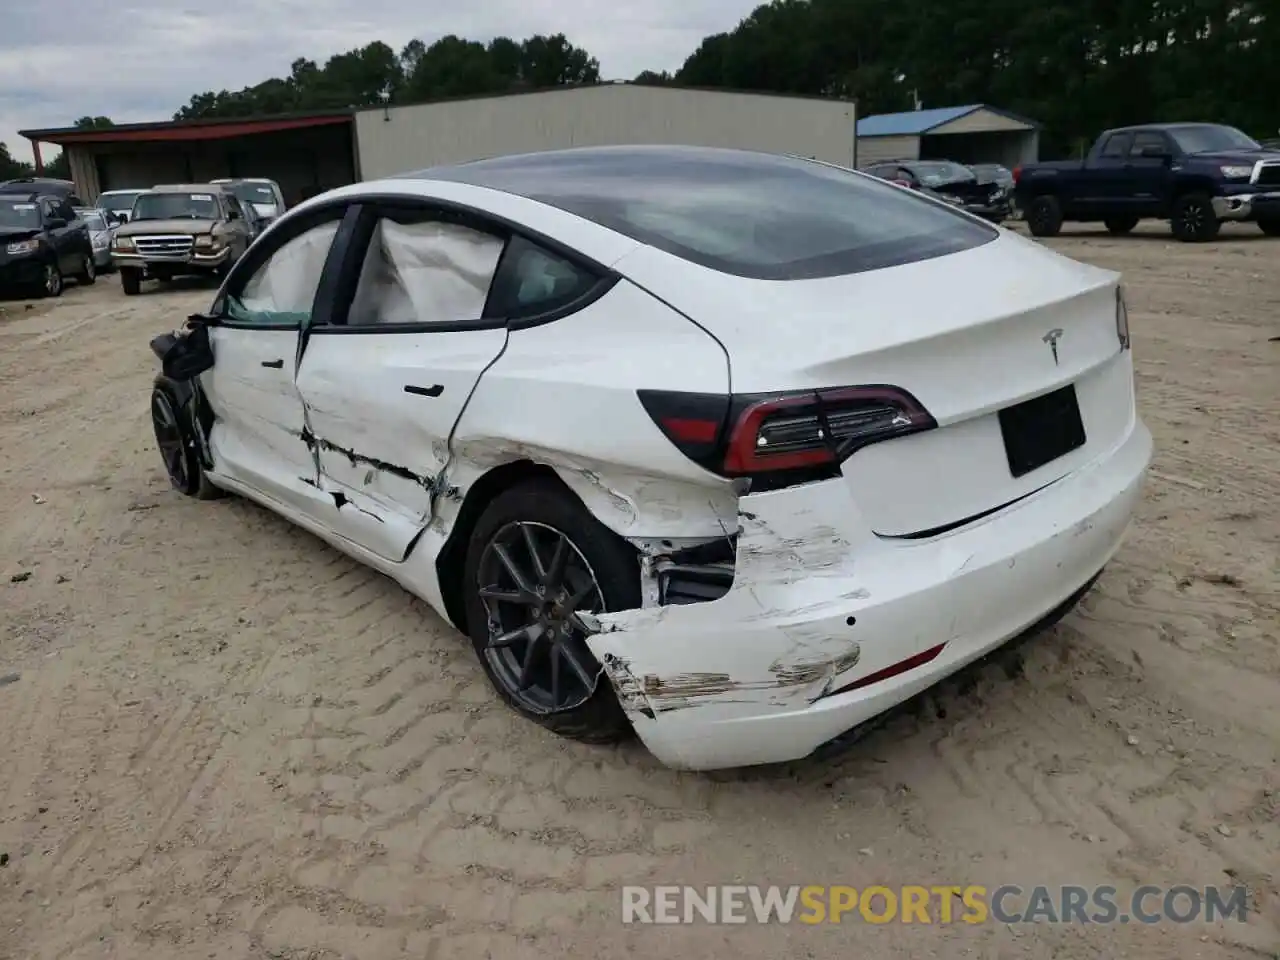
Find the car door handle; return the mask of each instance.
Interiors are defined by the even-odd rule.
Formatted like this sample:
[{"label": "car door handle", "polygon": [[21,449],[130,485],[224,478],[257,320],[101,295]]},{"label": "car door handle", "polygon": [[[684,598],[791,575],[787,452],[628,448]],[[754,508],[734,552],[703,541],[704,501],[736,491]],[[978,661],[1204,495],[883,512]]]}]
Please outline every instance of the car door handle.
[{"label": "car door handle", "polygon": [[262,361],[261,364],[262,367],[277,369],[283,369],[283,359],[276,359],[269,361]]},{"label": "car door handle", "polygon": [[405,385],[403,389],[405,393],[433,398],[438,397],[442,394],[444,389],[442,384],[434,384],[428,387],[412,385]]}]

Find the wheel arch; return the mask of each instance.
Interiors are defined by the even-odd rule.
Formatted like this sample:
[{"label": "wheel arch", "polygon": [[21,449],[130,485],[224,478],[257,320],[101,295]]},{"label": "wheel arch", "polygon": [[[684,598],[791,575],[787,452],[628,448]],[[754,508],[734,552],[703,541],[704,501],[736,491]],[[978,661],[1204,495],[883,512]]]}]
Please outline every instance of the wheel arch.
[{"label": "wheel arch", "polygon": [[536,480],[544,480],[554,484],[568,497],[589,511],[582,499],[552,466],[528,458],[499,465],[488,470],[469,486],[451,526],[446,542],[435,559],[436,571],[446,611],[452,624],[463,633],[468,633],[462,588],[465,557],[472,533],[483,512],[499,495],[520,484]]}]

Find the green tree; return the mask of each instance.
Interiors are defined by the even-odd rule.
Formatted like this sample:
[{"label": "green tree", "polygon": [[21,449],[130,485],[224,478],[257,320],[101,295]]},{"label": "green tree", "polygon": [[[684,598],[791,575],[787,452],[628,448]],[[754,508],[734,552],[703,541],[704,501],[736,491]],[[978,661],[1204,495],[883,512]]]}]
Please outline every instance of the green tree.
[{"label": "green tree", "polygon": [[32,165],[14,158],[10,153],[6,144],[0,141],[0,181],[32,175],[33,171]]}]

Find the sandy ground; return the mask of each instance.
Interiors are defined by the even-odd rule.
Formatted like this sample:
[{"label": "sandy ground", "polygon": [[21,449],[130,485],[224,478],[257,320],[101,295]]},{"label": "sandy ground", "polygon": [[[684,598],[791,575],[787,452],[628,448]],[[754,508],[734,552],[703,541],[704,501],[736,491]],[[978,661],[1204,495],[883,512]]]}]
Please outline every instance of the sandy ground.
[{"label": "sandy ground", "polygon": [[[126,301],[113,277],[49,304],[3,303],[0,332],[0,678],[0,810],[0,956],[7,958],[358,958],[691,957],[1261,958],[1280,953],[1280,352],[1280,244],[1244,227],[1207,246],[1176,245],[1158,228],[1125,239],[1082,233],[1052,242],[1068,254],[1127,274],[1142,408],[1159,450],[1137,527],[1095,591],[1057,628],[1026,646],[1021,675],[988,666],[930,697],[836,759],[712,776],[666,772],[634,744],[611,751],[563,743],[499,706],[462,638],[399,589],[261,509],[237,500],[195,503],[168,488],[152,445],[145,398],[155,366],[146,342],[207,302],[207,290],[162,291]],[[1248,923],[1099,926],[909,925],[624,927],[619,921],[622,883],[827,884],[1242,884],[1254,913]]]}]

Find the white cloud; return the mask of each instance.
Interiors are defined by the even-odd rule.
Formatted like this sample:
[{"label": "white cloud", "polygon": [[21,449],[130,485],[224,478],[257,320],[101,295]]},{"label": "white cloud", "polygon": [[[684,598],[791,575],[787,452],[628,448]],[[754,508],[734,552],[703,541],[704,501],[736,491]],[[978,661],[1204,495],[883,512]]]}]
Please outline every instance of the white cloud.
[{"label": "white cloud", "polygon": [[193,95],[210,90],[237,89],[286,73],[299,56],[319,61],[379,39],[398,49],[416,36],[428,43],[448,33],[483,42],[501,34],[518,40],[537,33],[561,33],[599,59],[606,79],[629,78],[646,69],[676,69],[707,34],[731,30],[760,0],[653,0],[620,8],[601,5],[600,0],[487,0],[483,4],[455,5],[439,0],[279,0],[267,4],[244,0],[195,5],[185,0],[130,0],[108,4],[86,4],[81,0],[20,0],[25,12],[9,11],[0,38],[0,139],[15,157],[31,160],[30,146],[17,130],[69,126],[82,115],[106,115],[118,122],[166,120]]}]

